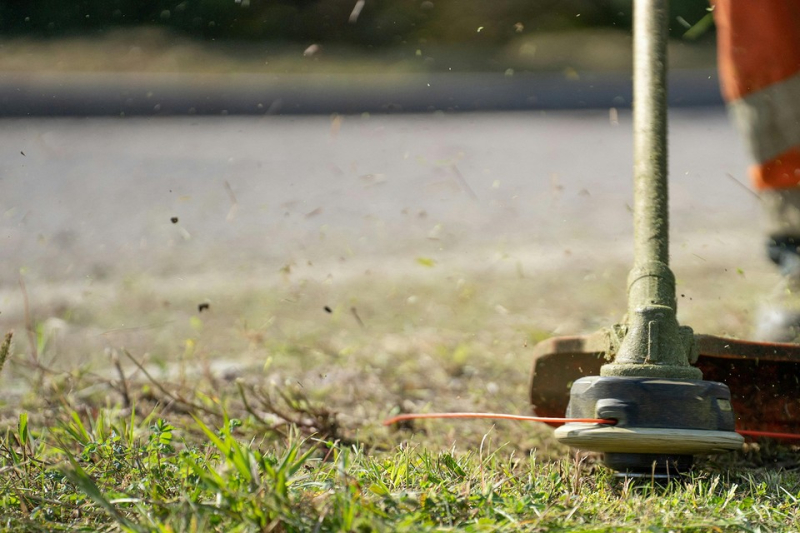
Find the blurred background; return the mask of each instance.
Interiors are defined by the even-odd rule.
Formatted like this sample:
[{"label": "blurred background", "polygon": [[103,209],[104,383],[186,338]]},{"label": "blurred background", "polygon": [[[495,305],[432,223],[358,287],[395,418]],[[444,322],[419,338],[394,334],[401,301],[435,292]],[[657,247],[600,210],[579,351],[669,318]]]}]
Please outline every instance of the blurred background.
[{"label": "blurred background", "polygon": [[[473,351],[514,362],[525,346],[550,335],[586,332],[618,321],[625,308],[625,274],[630,265],[631,215],[631,2],[618,0],[496,0],[84,0],[68,3],[45,0],[19,0],[0,6],[0,326],[17,331],[17,350],[64,368],[105,363],[104,353],[124,347],[165,365],[188,353],[212,362],[269,360],[280,346],[317,346],[319,338],[345,361],[355,341],[365,358],[396,352],[398,337],[426,339],[402,349],[415,356],[444,345],[448,354],[481,331],[487,335]],[[754,294],[772,282],[757,227],[758,201],[747,186],[747,159],[722,107],[715,67],[714,27],[707,1],[673,0],[670,9],[672,246],[681,292],[681,321],[695,321],[709,333],[747,334]]]},{"label": "blurred background", "polygon": [[[222,0],[78,2],[67,6],[42,0],[9,2],[0,7],[0,30],[3,36],[0,69],[7,74],[2,84],[3,114],[72,114],[301,113],[478,110],[620,106],[631,104],[626,78],[631,68],[631,2],[618,0],[581,0],[532,2],[509,0],[488,3],[475,0],[403,1],[362,0],[250,1]],[[688,105],[719,104],[714,71],[714,30],[708,3],[702,0],[671,1],[671,66],[682,73],[675,82],[673,102]]]},{"label": "blurred background", "polygon": [[[0,27],[11,51],[22,52],[5,68],[36,69],[211,71],[279,72],[288,68],[299,71],[350,67],[354,71],[363,71],[379,63],[385,71],[480,71],[533,70],[590,67],[602,70],[629,69],[627,43],[631,20],[631,1],[619,0],[576,0],[528,2],[521,0],[500,0],[489,3],[472,0],[296,0],[184,0],[113,1],[85,0],[68,5],[46,0],[20,0],[0,6]],[[670,5],[671,36],[681,39],[692,59],[679,59],[698,66],[712,67],[709,51],[714,32],[707,2],[700,0],[675,0]],[[52,57],[34,57],[32,52],[50,46]],[[297,52],[316,59],[292,65]]]}]

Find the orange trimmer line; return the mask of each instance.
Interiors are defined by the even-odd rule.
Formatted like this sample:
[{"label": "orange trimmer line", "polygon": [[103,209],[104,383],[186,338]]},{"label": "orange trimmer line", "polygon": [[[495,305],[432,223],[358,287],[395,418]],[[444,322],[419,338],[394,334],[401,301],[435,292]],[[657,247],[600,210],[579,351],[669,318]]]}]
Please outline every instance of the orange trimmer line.
[{"label": "orange trimmer line", "polygon": [[[456,413],[432,413],[416,414],[412,413],[399,415],[385,420],[382,425],[392,425],[403,421],[421,419],[502,419],[506,420],[539,422],[554,425],[561,425],[569,423],[584,423],[614,425],[618,422],[613,419],[571,418],[564,418],[542,417],[496,413],[480,413],[458,412]],[[744,436],[780,439],[800,439],[800,434],[785,433],[751,430],[737,430],[738,433]]]},{"label": "orange trimmer line", "polygon": [[562,418],[542,417],[492,413],[436,413],[414,414],[413,413],[399,415],[386,420],[382,423],[388,426],[402,421],[418,419],[463,419],[467,418],[482,419],[503,419],[507,420],[539,422],[556,425],[560,425],[568,423],[589,423],[615,425],[617,420],[609,419],[575,418]]},{"label": "orange trimmer line", "polygon": [[744,436],[753,437],[760,437],[778,439],[800,439],[800,434],[785,433],[777,432],[764,431],[754,430],[745,430],[737,429],[736,432]]}]

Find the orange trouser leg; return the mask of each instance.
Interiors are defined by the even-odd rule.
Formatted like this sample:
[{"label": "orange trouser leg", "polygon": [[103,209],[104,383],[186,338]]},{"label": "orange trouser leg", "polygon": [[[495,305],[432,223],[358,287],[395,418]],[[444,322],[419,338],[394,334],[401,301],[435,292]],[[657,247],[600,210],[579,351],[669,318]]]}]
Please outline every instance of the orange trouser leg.
[{"label": "orange trouser leg", "polygon": [[735,122],[743,134],[754,160],[751,172],[754,185],[758,190],[792,188],[800,185],[800,0],[714,0],[713,4],[718,34],[718,60],[723,93]]}]

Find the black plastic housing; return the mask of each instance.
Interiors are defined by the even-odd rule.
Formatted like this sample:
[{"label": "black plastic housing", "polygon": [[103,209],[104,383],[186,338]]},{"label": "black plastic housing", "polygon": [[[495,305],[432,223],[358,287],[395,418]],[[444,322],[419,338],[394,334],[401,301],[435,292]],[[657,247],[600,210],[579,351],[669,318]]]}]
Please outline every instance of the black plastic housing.
[{"label": "black plastic housing", "polygon": [[[576,380],[571,389],[570,401],[566,415],[570,418],[594,418],[615,419],[619,427],[638,428],[660,428],[694,430],[735,431],[735,417],[731,405],[729,388],[722,383],[699,380],[674,380],[659,378],[615,377],[590,376]],[[646,476],[653,475],[667,477],[687,471],[692,465],[692,455],[672,454],[667,450],[662,453],[604,453],[604,462],[609,467],[624,473]]]}]

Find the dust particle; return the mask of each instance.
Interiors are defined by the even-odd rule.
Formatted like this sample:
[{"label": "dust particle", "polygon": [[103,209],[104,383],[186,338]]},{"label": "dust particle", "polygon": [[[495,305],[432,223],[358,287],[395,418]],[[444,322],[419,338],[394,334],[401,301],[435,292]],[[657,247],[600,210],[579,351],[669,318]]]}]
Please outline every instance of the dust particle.
[{"label": "dust particle", "polygon": [[321,52],[322,48],[320,45],[316,44],[312,44],[306,48],[303,53],[304,58],[305,57],[311,57],[315,56]]}]

